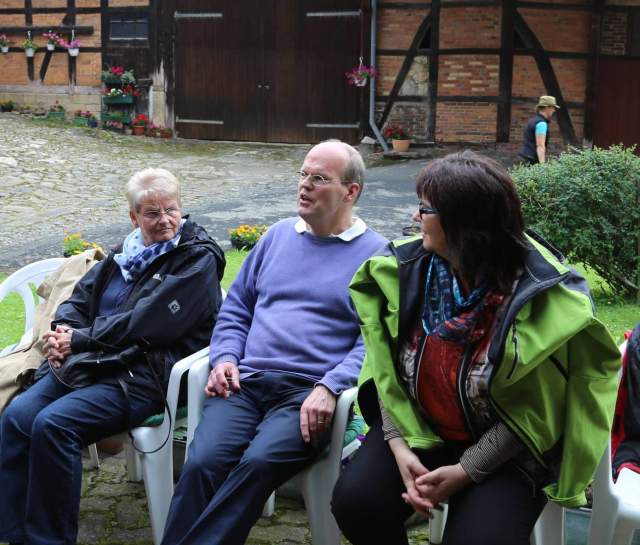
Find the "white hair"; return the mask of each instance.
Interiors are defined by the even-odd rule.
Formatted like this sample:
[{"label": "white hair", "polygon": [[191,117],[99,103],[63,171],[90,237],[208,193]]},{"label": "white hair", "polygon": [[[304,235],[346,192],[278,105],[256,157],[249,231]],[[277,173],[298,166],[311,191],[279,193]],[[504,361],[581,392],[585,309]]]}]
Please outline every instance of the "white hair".
[{"label": "white hair", "polygon": [[125,193],[129,204],[130,210],[139,212],[140,203],[149,197],[161,195],[170,198],[175,198],[179,205],[181,205],[180,194],[180,182],[172,173],[165,169],[159,168],[148,168],[135,173],[129,180],[126,185]]},{"label": "white hair", "polygon": [[342,176],[343,176],[344,181],[357,183],[359,186],[358,196],[356,198],[356,203],[362,193],[364,184],[364,178],[366,169],[364,161],[359,151],[354,147],[338,139],[328,139],[320,143],[340,143],[348,153],[349,157]]}]

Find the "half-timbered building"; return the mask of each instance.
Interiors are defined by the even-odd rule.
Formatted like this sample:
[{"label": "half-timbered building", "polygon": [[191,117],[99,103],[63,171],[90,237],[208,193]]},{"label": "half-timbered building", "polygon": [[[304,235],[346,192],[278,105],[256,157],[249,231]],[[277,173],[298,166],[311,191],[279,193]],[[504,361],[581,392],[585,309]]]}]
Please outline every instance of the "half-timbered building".
[{"label": "half-timbered building", "polygon": [[[156,123],[173,127],[179,136],[190,138],[275,142],[312,142],[333,136],[354,142],[394,121],[406,126],[415,142],[500,144],[516,146],[521,140],[522,127],[534,109],[538,95],[555,95],[561,105],[554,129],[557,143],[609,145],[618,142],[630,144],[640,141],[640,0],[207,0],[0,0],[0,31],[15,43],[0,58],[0,99],[47,106],[57,101],[67,108],[101,110],[101,70],[112,64],[134,69],[141,93],[135,109],[150,114]],[[71,58],[63,48],[47,52],[41,34],[50,30],[81,41],[80,56]],[[375,88],[348,86],[344,73],[358,64],[360,59],[376,68]],[[28,33],[43,46],[29,59],[18,45]]]}]

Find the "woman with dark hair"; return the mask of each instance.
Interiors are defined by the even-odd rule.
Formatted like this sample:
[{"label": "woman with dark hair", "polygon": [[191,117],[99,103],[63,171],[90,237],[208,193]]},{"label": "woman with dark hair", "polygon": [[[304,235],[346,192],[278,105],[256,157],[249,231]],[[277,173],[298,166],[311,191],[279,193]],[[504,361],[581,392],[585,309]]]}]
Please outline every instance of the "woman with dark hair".
[{"label": "woman with dark hair", "polygon": [[345,536],[354,544],[407,544],[404,522],[414,510],[430,517],[430,510],[448,501],[449,513],[443,542],[447,545],[525,545],[547,499],[567,507],[585,504],[585,492],[607,443],[615,399],[619,351],[604,327],[594,316],[586,283],[549,244],[534,234],[526,234],[516,189],[506,170],[495,161],[468,151],[432,161],[418,175],[417,191],[420,202],[414,218],[421,223],[422,238],[390,243],[386,252],[367,261],[355,276],[350,289],[360,318],[367,353],[360,378],[359,404],[371,429],[365,442],[342,474],[333,493],[333,512]]}]

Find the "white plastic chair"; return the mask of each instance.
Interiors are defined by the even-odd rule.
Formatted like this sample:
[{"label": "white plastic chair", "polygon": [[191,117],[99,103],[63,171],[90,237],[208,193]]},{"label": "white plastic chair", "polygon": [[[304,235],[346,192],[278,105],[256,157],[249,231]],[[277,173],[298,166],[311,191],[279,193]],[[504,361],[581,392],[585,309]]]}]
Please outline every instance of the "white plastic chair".
[{"label": "white plastic chair", "polygon": [[[611,446],[609,445],[601,462],[598,467],[593,484],[593,504],[591,524],[588,545],[631,545],[635,530],[640,528],[640,475],[626,468],[621,470],[616,483],[613,482],[612,473]],[[626,340],[620,347],[621,353],[626,354]]]},{"label": "white plastic chair", "polygon": [[[31,340],[33,324],[35,316],[36,302],[31,287],[38,288],[44,279],[60,267],[66,258],[51,258],[35,262],[24,267],[13,273],[0,284],[0,301],[4,299],[8,294],[14,292],[20,295],[24,304],[25,314],[25,322],[23,335],[19,342],[8,346],[0,350],[0,357],[8,354],[23,342],[27,342]],[[36,301],[40,302],[41,298],[38,297]]]},{"label": "white plastic chair", "polygon": [[[331,495],[340,470],[340,465],[343,458],[357,449],[360,443],[356,440],[343,448],[343,442],[351,407],[357,395],[357,388],[352,388],[345,391],[339,396],[334,417],[329,448],[316,462],[303,470],[287,483],[297,487],[304,499],[314,545],[340,545],[340,531],[331,513],[330,506]],[[188,416],[187,447],[185,451],[185,457],[202,413],[205,398],[204,389],[210,370],[208,358],[203,358],[192,366],[188,380]],[[273,513],[273,494],[265,506],[262,515]]]}]

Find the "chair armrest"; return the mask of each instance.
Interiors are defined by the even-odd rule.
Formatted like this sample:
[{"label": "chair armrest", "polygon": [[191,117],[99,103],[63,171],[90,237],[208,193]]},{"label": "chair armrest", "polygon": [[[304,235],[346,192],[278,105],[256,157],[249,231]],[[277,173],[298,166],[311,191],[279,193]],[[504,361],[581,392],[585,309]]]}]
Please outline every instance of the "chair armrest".
[{"label": "chair armrest", "polygon": [[194,435],[195,430],[201,418],[205,397],[204,390],[210,373],[209,356],[209,351],[207,347],[206,352],[201,354],[197,362],[194,363],[190,371],[188,379],[188,403],[187,426],[187,435],[186,448],[187,452]]},{"label": "chair armrest", "polygon": [[330,446],[328,456],[329,459],[336,459],[340,460],[342,454],[344,438],[347,426],[351,408],[357,397],[358,387],[353,387],[344,391],[339,395],[334,416],[332,429]]},{"label": "chair armrest", "polygon": [[628,468],[623,468],[620,472],[617,480],[613,487],[615,495],[619,498],[622,504],[628,509],[632,510],[636,513],[635,518],[640,519],[640,492],[640,474]]}]

